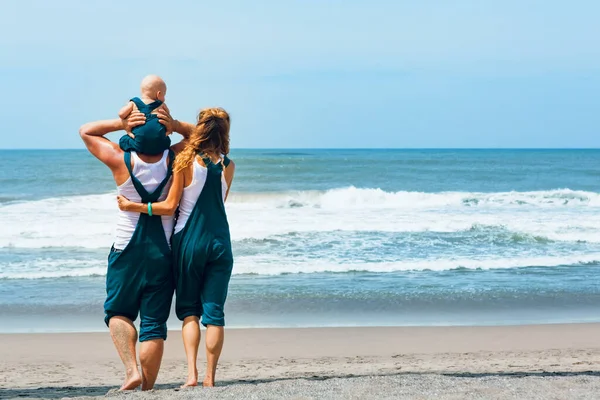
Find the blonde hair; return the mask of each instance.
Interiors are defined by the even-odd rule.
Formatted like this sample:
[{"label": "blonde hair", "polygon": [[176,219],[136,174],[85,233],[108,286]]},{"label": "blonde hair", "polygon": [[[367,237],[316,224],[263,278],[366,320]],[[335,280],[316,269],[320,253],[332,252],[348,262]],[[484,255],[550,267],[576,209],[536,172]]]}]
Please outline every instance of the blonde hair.
[{"label": "blonde hair", "polygon": [[229,154],[229,141],[230,119],[229,115],[222,107],[204,109],[199,112],[196,126],[188,139],[185,147],[177,156],[174,163],[174,172],[178,172],[190,166],[198,153],[204,153],[208,155],[225,155]]}]

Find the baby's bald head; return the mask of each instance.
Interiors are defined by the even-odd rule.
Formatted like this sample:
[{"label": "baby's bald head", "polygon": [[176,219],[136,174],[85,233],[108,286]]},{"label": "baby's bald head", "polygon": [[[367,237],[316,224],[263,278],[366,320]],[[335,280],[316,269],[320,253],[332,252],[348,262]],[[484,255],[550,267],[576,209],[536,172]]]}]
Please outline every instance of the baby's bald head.
[{"label": "baby's bald head", "polygon": [[141,87],[141,92],[144,97],[146,97],[164,102],[167,90],[167,86],[163,79],[156,75],[148,75],[142,80]]}]

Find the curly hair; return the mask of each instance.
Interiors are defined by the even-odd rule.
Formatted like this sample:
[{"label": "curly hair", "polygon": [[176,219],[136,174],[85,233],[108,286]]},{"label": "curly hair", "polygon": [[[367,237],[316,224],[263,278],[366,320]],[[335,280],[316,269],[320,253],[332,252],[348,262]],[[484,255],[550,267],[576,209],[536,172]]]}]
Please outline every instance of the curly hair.
[{"label": "curly hair", "polygon": [[225,155],[229,154],[229,141],[230,119],[229,114],[222,108],[205,108],[199,112],[196,126],[188,139],[185,148],[177,155],[174,165],[174,172],[178,172],[190,166],[198,153]]}]

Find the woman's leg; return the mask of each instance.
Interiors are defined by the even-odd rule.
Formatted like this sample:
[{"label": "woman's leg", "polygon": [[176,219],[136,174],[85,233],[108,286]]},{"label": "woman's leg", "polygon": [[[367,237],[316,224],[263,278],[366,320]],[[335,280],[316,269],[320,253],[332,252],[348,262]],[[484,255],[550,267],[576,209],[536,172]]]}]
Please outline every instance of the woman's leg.
[{"label": "woman's leg", "polygon": [[201,292],[202,310],[202,323],[207,327],[206,336],[206,345],[207,365],[205,378],[203,382],[203,386],[208,387],[214,387],[217,364],[223,347],[224,339],[224,327],[225,323],[224,314],[224,308],[227,296],[229,283],[232,271],[233,264],[233,260],[230,246],[224,246],[220,242],[213,249],[219,248],[223,251],[218,258],[208,263],[205,267]]},{"label": "woman's leg", "polygon": [[189,316],[184,319],[182,329],[183,340],[188,366],[188,374],[186,382],[183,386],[185,387],[192,386],[197,386],[198,382],[197,358],[200,340],[200,335],[199,318],[195,316]]},{"label": "woman's leg", "polygon": [[203,382],[203,387],[212,387],[214,386],[216,370],[219,358],[223,347],[224,339],[224,327],[220,326],[208,325],[206,335],[206,346],[207,366],[205,378]]}]

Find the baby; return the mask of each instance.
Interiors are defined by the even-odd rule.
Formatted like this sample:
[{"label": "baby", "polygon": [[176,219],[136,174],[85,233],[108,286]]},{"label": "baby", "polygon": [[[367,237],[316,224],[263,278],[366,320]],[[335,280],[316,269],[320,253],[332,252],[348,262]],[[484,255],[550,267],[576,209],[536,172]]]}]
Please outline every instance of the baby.
[{"label": "baby", "polygon": [[130,100],[130,102],[119,111],[119,117],[123,119],[127,118],[136,109],[146,115],[146,121],[144,125],[135,127],[132,131],[133,137],[126,135],[122,136],[119,142],[120,148],[124,151],[133,151],[149,155],[156,155],[161,154],[170,147],[171,141],[166,131],[166,127],[160,123],[158,118],[155,113],[157,109],[163,106],[167,89],[166,84],[161,78],[155,75],[149,75],[142,80],[141,87],[141,99],[137,97]]}]

